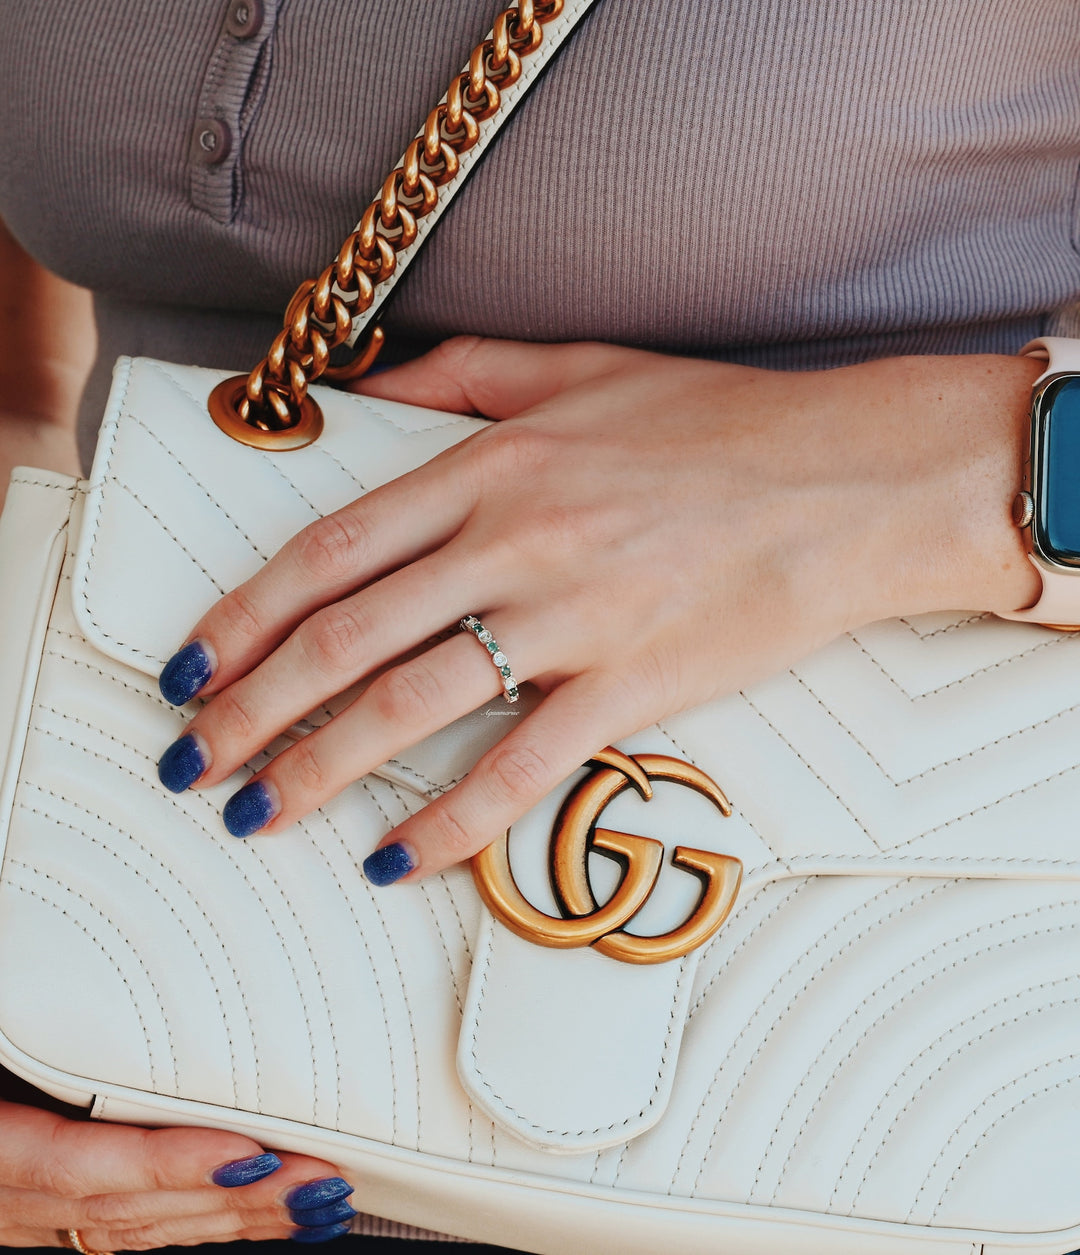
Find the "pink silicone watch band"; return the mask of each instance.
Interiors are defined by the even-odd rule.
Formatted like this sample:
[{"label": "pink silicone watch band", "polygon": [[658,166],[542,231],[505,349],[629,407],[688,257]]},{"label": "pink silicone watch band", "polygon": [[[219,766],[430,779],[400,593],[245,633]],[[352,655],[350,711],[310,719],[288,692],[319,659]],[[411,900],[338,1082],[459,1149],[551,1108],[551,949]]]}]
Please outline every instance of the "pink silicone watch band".
[{"label": "pink silicone watch band", "polygon": [[[1075,574],[1062,571],[1045,563],[1032,551],[1027,556],[1041,576],[1043,586],[1041,595],[1032,606],[1016,611],[998,613],[999,618],[1037,623],[1044,626],[1080,629],[1080,570]],[[1080,340],[1058,337],[1044,337],[1030,341],[1020,353],[1047,361],[1047,368],[1035,382],[1036,386],[1051,375],[1072,372],[1080,374]]]}]

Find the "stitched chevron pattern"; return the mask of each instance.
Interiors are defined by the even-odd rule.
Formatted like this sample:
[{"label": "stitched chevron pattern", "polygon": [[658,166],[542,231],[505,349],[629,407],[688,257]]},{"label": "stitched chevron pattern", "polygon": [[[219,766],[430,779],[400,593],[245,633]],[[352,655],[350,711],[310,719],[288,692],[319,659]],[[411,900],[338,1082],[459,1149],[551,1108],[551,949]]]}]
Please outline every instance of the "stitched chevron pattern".
[{"label": "stitched chevron pattern", "polygon": [[460,869],[411,889],[371,890],[358,865],[383,833],[461,774],[501,721],[479,717],[409,752],[283,836],[237,843],[219,825],[220,806],[239,781],[173,798],[157,787],[153,759],[185,722],[158,697],[152,675],[177,642],[176,605],[193,617],[310,519],[419,462],[476,427],[476,422],[333,397],[327,442],[299,461],[262,459],[232,444],[213,460],[192,452],[209,372],[140,363],[121,385],[111,449],[76,511],[67,560],[49,622],[6,839],[0,893],[0,1028],[20,1052],[62,1075],[105,1083],[342,1131],[391,1147],[425,1150],[483,1173],[518,1169],[582,1187],[823,1215],[909,1224],[914,1232],[1046,1233],[1080,1224],[1080,1141],[1073,1135],[1080,1096],[1080,846],[1076,830],[1080,693],[1079,640],[963,612],[871,625],[749,692],[678,717],[630,742],[693,760],[725,785],[737,809],[721,838],[746,864],[746,884],[735,913],[697,962],[671,1102],[657,1124],[628,1143],[599,1153],[550,1155],[522,1144],[468,1101],[453,1061],[482,916],[468,874]]}]

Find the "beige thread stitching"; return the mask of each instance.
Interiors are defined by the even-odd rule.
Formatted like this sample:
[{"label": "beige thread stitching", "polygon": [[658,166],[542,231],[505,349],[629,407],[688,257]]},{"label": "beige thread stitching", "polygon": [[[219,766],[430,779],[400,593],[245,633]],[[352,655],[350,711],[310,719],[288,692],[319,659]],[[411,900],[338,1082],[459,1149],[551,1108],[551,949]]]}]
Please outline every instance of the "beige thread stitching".
[{"label": "beige thread stitching", "polygon": [[[226,965],[232,973],[235,987],[250,1025],[251,1015],[241,979],[215,923],[188,888],[162,860],[132,834],[125,833],[115,824],[70,797],[35,782],[26,781],[25,786],[59,801],[127,839],[168,877],[170,885],[183,893],[201,916],[215,937]],[[189,938],[198,955],[217,998],[229,1047],[234,1101],[239,1103],[237,1057],[231,1024],[224,1012],[224,1000],[205,953],[195,937],[158,886],[149,881],[143,881],[161,900]],[[67,828],[88,840],[135,875],[140,876],[133,865],[118,852],[90,832],[82,833],[60,818],[20,801],[19,808]],[[261,1108],[261,1079],[258,1056],[253,1037],[252,1044],[255,1066],[255,1088],[256,1102]]]},{"label": "beige thread stitching", "polygon": [[[771,1026],[759,1039],[750,1057],[728,1093],[735,1094],[774,1032],[798,1001],[809,993],[815,980],[871,932],[879,929],[940,891],[939,884],[872,920],[826,956],[809,978],[804,980],[779,1013],[774,1013]],[[801,958],[807,959],[844,926],[874,905],[910,884],[910,877],[889,884],[847,911],[825,932],[821,934]],[[706,1092],[700,1102],[673,1177],[678,1176],[694,1130],[701,1119],[725,1070],[727,1058],[718,1067]],[[765,1016],[768,1002],[784,980],[792,974],[797,964],[780,974],[732,1043],[732,1052],[760,1015]],[[695,1196],[699,1188],[724,1118],[722,1113],[712,1130],[691,1190]]]}]

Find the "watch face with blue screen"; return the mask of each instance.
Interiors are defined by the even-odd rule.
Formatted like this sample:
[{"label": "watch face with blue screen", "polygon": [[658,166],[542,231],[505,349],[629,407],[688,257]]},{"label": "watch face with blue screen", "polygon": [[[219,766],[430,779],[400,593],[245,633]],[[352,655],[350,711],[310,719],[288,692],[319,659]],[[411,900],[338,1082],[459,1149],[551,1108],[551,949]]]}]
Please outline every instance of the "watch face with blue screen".
[{"label": "watch face with blue screen", "polygon": [[1034,408],[1032,440],[1034,517],[1032,521],[1036,550],[1052,563],[1080,569],[1080,375],[1067,375],[1048,380]]}]

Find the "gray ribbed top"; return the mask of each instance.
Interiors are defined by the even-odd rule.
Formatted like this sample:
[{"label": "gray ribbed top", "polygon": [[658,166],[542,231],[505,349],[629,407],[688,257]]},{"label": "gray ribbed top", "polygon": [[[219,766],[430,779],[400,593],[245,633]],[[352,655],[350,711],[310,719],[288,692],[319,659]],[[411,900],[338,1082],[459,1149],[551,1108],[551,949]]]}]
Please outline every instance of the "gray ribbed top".
[{"label": "gray ribbed top", "polygon": [[[1012,350],[1040,330],[1080,331],[1069,309],[1080,297],[1080,6],[1073,0],[676,0],[602,0],[513,119],[397,291],[385,321],[398,347],[463,330],[551,340],[592,337],[782,367],[825,366],[893,352]],[[104,362],[122,351],[245,368],[264,351],[296,281],[321,269],[495,12],[488,0],[266,0],[263,27],[242,39],[225,24],[236,0],[190,0],[167,6],[100,0],[0,1],[0,212],[27,246],[56,271],[97,290]],[[207,120],[232,135],[229,156],[208,167],[198,144]],[[101,409],[101,371],[88,408]]]}]

